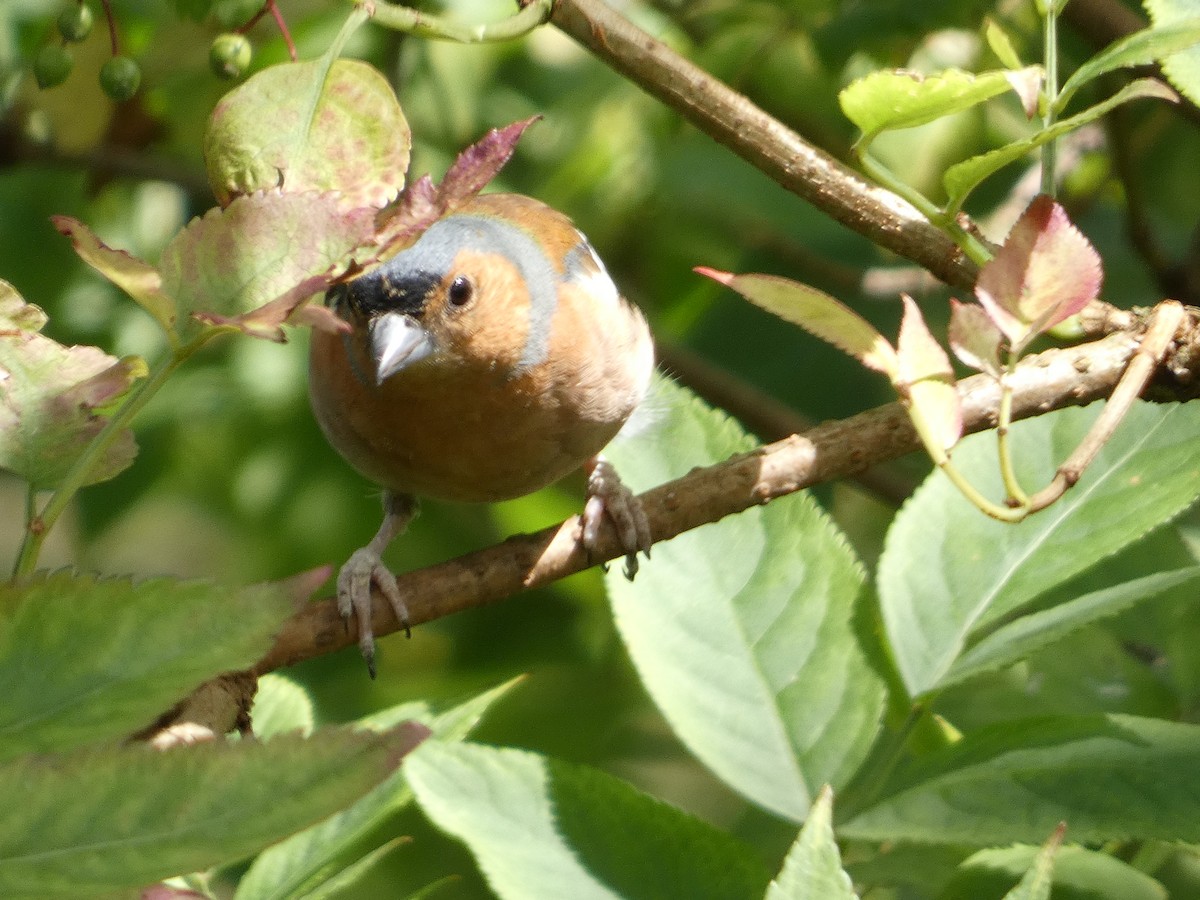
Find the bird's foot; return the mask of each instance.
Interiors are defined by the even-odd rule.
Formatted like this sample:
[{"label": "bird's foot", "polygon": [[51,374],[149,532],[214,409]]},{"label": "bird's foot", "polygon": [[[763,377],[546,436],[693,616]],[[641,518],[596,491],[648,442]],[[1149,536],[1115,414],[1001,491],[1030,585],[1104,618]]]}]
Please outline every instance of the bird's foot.
[{"label": "bird's foot", "polygon": [[639,568],[637,554],[642,551],[649,560],[653,540],[648,519],[640,500],[621,480],[612,464],[602,457],[597,457],[588,474],[587,493],[588,497],[582,515],[581,543],[590,556],[598,545],[601,525],[606,515],[615,528],[622,547],[626,552],[624,571],[626,578],[633,580]]},{"label": "bird's foot", "polygon": [[394,576],[383,564],[378,553],[370,547],[364,547],[354,552],[340,570],[337,581],[337,593],[338,611],[347,623],[352,616],[357,622],[359,634],[359,646],[371,677],[375,678],[375,643],[372,622],[371,589],[374,584],[388,601],[405,632],[410,635],[410,625],[407,608]]}]

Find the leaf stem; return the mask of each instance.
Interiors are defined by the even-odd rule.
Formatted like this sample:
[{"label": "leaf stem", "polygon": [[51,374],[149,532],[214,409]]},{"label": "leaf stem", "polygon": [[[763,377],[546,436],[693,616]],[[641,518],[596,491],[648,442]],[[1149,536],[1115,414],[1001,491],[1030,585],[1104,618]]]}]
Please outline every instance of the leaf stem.
[{"label": "leaf stem", "polygon": [[931,459],[967,500],[988,516],[1009,523],[1020,522],[1028,513],[1028,509],[1023,507],[1016,508],[995,503],[983,495],[953,464],[949,455],[934,437],[920,415],[915,414],[912,408],[908,406],[909,416],[920,440]]},{"label": "leaf stem", "polygon": [[13,578],[26,577],[35,570],[42,546],[48,534],[76,493],[87,484],[90,475],[103,455],[136,415],[157,392],[174,371],[212,337],[219,333],[220,329],[207,329],[191,342],[173,351],[133,390],[79,457],[75,461],[39,514],[36,509],[35,487],[31,485],[28,496],[25,536],[13,571]]},{"label": "leaf stem", "polygon": [[356,4],[366,9],[375,21],[389,28],[427,38],[453,41],[464,43],[500,42],[522,37],[549,20],[553,5],[552,0],[531,0],[512,16],[495,23],[473,25],[455,22],[403,6],[374,0],[355,0]]},{"label": "leaf stem", "polygon": [[924,215],[930,223],[945,232],[976,265],[981,266],[990,261],[993,255],[980,240],[960,225],[955,215],[948,214],[918,191],[905,184],[863,148],[857,155],[864,172],[877,183],[903,198]]},{"label": "leaf stem", "polygon": [[[1060,4],[1056,2],[1045,3],[1043,34],[1044,32],[1045,108],[1043,114],[1043,129],[1048,129],[1054,125],[1057,117],[1058,82],[1057,19]],[[1056,194],[1057,139],[1045,143],[1042,148],[1041,192],[1052,197]]]},{"label": "leaf stem", "polygon": [[1018,354],[1009,351],[1005,369],[1000,378],[1000,387],[1001,393],[996,428],[998,460],[1004,486],[1012,507],[1028,507],[1029,499],[1019,482],[1013,466],[1011,443],[1009,439],[1012,420],[1013,390],[1011,380],[1019,360]]}]

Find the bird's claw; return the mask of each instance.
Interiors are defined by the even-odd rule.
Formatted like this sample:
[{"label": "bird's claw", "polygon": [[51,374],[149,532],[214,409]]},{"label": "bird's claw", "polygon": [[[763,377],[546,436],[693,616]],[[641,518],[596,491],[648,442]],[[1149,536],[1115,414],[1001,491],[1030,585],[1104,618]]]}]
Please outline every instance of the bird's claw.
[{"label": "bird's claw", "polygon": [[359,632],[359,646],[371,677],[375,679],[375,643],[372,622],[371,589],[373,583],[389,602],[406,635],[411,636],[408,610],[393,574],[384,566],[378,553],[370,547],[364,547],[354,552],[340,570],[337,581],[337,599],[338,611],[347,624],[352,616],[357,621]]},{"label": "bird's claw", "polygon": [[622,548],[626,551],[624,573],[627,579],[633,580],[639,568],[637,553],[642,552],[649,559],[653,541],[648,518],[639,499],[621,480],[612,464],[604,458],[597,458],[589,473],[587,488],[588,497],[581,518],[581,544],[590,557],[599,543],[600,529],[606,516],[614,525]]}]

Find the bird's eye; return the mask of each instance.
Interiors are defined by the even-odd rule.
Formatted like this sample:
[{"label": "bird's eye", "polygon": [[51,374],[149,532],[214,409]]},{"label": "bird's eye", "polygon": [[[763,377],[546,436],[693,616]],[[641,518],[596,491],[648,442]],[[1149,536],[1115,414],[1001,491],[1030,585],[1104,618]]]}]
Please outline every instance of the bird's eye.
[{"label": "bird's eye", "polygon": [[469,277],[461,275],[455,278],[449,287],[448,294],[448,299],[451,304],[455,306],[462,306],[469,302],[473,296],[474,292],[474,285]]}]

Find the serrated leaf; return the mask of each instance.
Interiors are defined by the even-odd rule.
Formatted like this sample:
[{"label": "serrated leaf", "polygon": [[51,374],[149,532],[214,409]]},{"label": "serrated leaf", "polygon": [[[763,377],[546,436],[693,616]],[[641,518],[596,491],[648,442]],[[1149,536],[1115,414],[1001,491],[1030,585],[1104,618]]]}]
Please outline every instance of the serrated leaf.
[{"label": "serrated leaf", "polygon": [[268,650],[280,625],[294,612],[294,600],[285,590],[269,585],[236,589],[209,583],[158,579],[134,583],[127,579],[101,579],[63,572],[38,576],[20,585],[0,584],[0,683],[5,684],[5,701],[0,706],[0,760],[31,752],[59,752],[94,743],[118,740],[146,726],[205,681],[221,673],[248,668]]},{"label": "serrated leaf", "polygon": [[842,869],[840,855],[832,827],[832,792],[827,786],[822,789],[812,807],[799,836],[787,855],[780,875],[769,886],[765,900],[857,900],[850,878]]},{"label": "serrated leaf", "polygon": [[380,209],[395,197],[404,184],[409,162],[410,131],[394,93],[382,74],[364,62],[327,56],[312,61],[284,63],[262,70],[228,93],[214,108],[205,137],[204,152],[210,183],[223,207],[237,196],[277,189],[285,193],[338,192],[342,206]]},{"label": "serrated leaf", "polygon": [[1166,594],[1173,594],[1182,587],[1200,582],[1200,567],[1153,574],[1083,595],[1049,609],[1024,616],[986,636],[957,659],[940,684],[945,687],[1012,664],[1092,623],[1117,615],[1139,604],[1152,601]]},{"label": "serrated leaf", "polygon": [[313,294],[325,289],[339,273],[350,252],[370,238],[374,231],[374,212],[364,209],[345,211],[333,194],[291,194],[271,191],[235,198],[225,209],[215,208],[192,222],[166,246],[159,264],[165,289],[178,300],[180,311],[211,323],[234,326],[256,336],[281,339],[281,325]]},{"label": "serrated leaf", "polygon": [[430,743],[406,762],[405,773],[425,814],[439,827],[467,843],[493,890],[502,898],[569,897],[573,900],[659,898],[727,898],[739,900],[763,894],[770,877],[755,852],[730,836],[599,771],[571,765],[523,751],[474,745]]},{"label": "serrated leaf", "polygon": [[1200,763],[1200,726],[1118,715],[1044,718],[1007,722],[966,734],[954,747],[929,754],[894,778],[877,802],[839,827],[841,839],[892,840],[985,845],[1036,841],[1065,821],[1073,840],[1086,843],[1139,839],[1200,841],[1200,819],[1194,813]]},{"label": "serrated leaf", "polygon": [[866,145],[881,131],[919,126],[981,103],[1010,89],[1008,72],[992,71],[976,74],[952,68],[928,76],[906,71],[877,71],[855,81],[840,92],[839,101],[844,114],[863,132],[859,144]]},{"label": "serrated leaf", "polygon": [[541,117],[533,117],[499,128],[491,129],[478,141],[458,154],[442,181],[436,187],[427,174],[410,184],[393,207],[383,213],[375,240],[377,253],[357,260],[364,267],[390,255],[410,244],[437,219],[449,214],[475,196],[491,182],[511,157],[519,140],[527,128]]},{"label": "serrated leaf", "polygon": [[[43,489],[56,487],[107,423],[105,408],[119,401],[146,372],[145,362],[137,357],[117,359],[92,346],[66,347],[38,333],[47,319],[40,309],[25,302],[11,285],[0,279],[0,467]],[[138,450],[131,430],[123,429],[92,467],[83,484],[91,484],[110,479],[130,465]]]},{"label": "serrated leaf", "polygon": [[973,303],[963,303],[951,297],[951,314],[949,328],[949,340],[951,348],[960,361],[972,368],[999,378],[1001,370],[999,353],[1003,335],[981,306]]},{"label": "serrated leaf", "polygon": [[785,278],[757,274],[737,275],[699,266],[695,271],[729,287],[760,307],[822,339],[855,358],[868,367],[894,378],[899,370],[895,350],[869,322],[841,302],[819,290]]},{"label": "serrated leaf", "polygon": [[155,318],[168,335],[173,334],[176,317],[176,306],[174,298],[162,289],[162,279],[154,267],[124,251],[108,247],[83,223],[70,216],[51,216],[51,220],[59,232],[70,238],[77,254],[89,265],[125,292]]},{"label": "serrated leaf", "polygon": [[[1200,406],[1137,403],[1076,486],[1052,507],[1013,526],[988,518],[962,498],[944,475],[933,474],[898,513],[888,534],[877,575],[883,618],[896,664],[913,697],[938,689],[971,636],[1136,540],[1187,508],[1200,493],[1200,463],[1194,451],[1200,436]],[[1026,486],[1042,486],[1087,432],[1101,405],[1064,410],[1015,424],[1009,435],[1018,479]],[[994,435],[980,435],[963,440],[953,458],[962,473],[987,495],[1003,494],[994,454]]]},{"label": "serrated leaf", "polygon": [[949,358],[930,333],[917,304],[907,295],[903,295],[904,311],[897,347],[899,364],[895,384],[905,400],[918,431],[932,441],[942,450],[950,450],[962,435],[962,415],[961,404]]},{"label": "serrated leaf", "polygon": [[948,168],[942,178],[948,199],[947,210],[951,213],[961,209],[970,193],[988,177],[1008,165],[1022,158],[1041,145],[1078,129],[1098,119],[1123,103],[1142,98],[1157,98],[1172,101],[1178,98],[1172,91],[1156,79],[1137,79],[1104,101],[1039,131],[1029,138],[1011,143],[986,153],[971,157]]},{"label": "serrated leaf", "polygon": [[[356,878],[363,844],[370,835],[381,833],[380,825],[412,802],[412,791],[398,771],[349,808],[269,848],[259,855],[239,883],[235,900],[284,900],[288,898],[308,898],[329,888],[333,881]],[[513,679],[444,712],[434,714],[426,704],[418,702],[403,703],[357,721],[356,727],[378,732],[390,730],[407,721],[417,722],[429,728],[439,741],[463,740],[493,704],[508,693],[521,679]]]},{"label": "serrated leaf", "polygon": [[[1169,14],[1162,19],[1155,18],[1155,26],[1134,33],[1108,46],[1079,67],[1063,85],[1055,102],[1056,111],[1063,112],[1079,88],[1102,75],[1117,69],[1146,65],[1169,56],[1177,55],[1200,42],[1200,11],[1194,3],[1183,3],[1183,9],[1176,8],[1176,15]],[[1160,0],[1160,9],[1172,4]],[[1153,16],[1153,1],[1149,5]]]},{"label": "serrated leaf", "polygon": [[[698,758],[732,788],[764,808],[800,823],[822,784],[843,785],[858,768],[878,728],[884,688],[856,636],[853,620],[864,584],[863,572],[846,541],[808,494],[798,494],[655,545],[653,559],[631,584],[613,570],[606,579],[617,626],[646,688],[678,736]],[[626,482],[640,489],[661,484],[692,469],[749,449],[754,444],[731,419],[707,407],[687,391],[663,380],[656,383],[654,404],[664,410],[655,426],[606,451]]]},{"label": "serrated leaf", "polygon": [[1082,309],[1099,295],[1102,278],[1101,260],[1094,248],[1070,221],[1061,205],[1047,195],[1039,195],[1026,208],[993,258],[982,267],[975,288],[976,296],[992,320],[1008,339],[1011,349],[1019,353],[1030,340]]},{"label": "serrated leaf", "polygon": [[0,896],[49,898],[87,896],[137,887],[169,876],[233,862],[346,806],[388,775],[426,732],[416,726],[383,735],[332,729],[306,740],[292,734],[267,742],[211,742],[160,752],[141,745],[56,756],[26,756],[0,764],[0,796],[6,797],[6,814],[0,818]]},{"label": "serrated leaf", "polygon": [[[1162,58],[1162,66],[1164,73],[1175,87],[1193,103],[1200,105],[1200,47],[1193,46]],[[1142,0],[1156,29],[1168,28],[1178,24],[1186,24],[1193,27],[1199,24],[1197,16],[1200,11],[1192,0]]]}]

